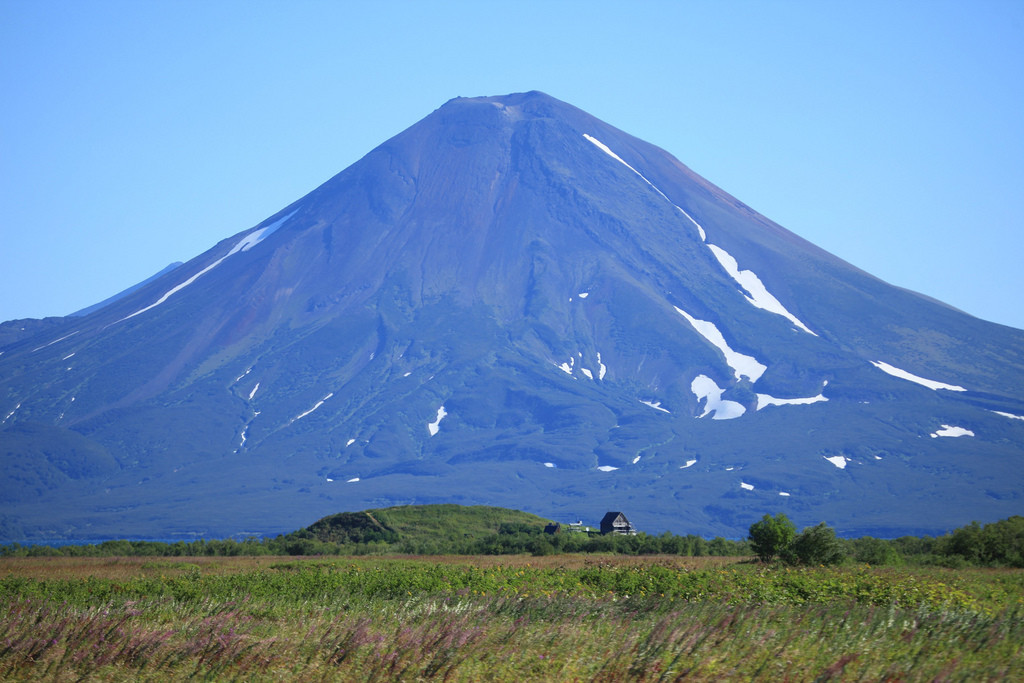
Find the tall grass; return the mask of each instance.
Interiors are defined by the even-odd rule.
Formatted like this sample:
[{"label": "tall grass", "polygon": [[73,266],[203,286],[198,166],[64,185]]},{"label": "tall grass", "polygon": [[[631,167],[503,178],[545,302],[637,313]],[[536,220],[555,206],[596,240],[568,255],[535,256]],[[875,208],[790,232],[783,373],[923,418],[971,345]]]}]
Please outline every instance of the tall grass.
[{"label": "tall grass", "polygon": [[876,571],[871,569],[770,571],[756,566],[699,569],[609,562],[568,568],[517,561],[507,565],[354,560],[273,563],[269,566],[137,567],[135,576],[40,579],[14,575],[0,562],[0,647],[0,678],[7,680],[409,680],[674,680],[682,675],[694,680],[1024,680],[1024,595],[1021,572]]}]

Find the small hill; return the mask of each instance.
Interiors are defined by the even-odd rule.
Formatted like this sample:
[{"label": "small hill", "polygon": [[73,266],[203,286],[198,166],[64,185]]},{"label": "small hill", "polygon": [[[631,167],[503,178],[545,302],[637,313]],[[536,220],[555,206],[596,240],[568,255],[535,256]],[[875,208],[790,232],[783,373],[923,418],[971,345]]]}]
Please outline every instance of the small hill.
[{"label": "small hill", "polygon": [[335,543],[342,544],[381,541],[391,543],[397,541],[399,537],[394,529],[379,522],[370,511],[361,512],[343,512],[323,518],[306,528],[317,540],[327,543]]},{"label": "small hill", "polygon": [[462,506],[454,504],[437,504],[433,505],[411,505],[367,510],[360,512],[344,512],[322,518],[304,530],[317,540],[327,543],[361,543],[379,541],[390,543],[401,541],[405,544],[416,546],[444,543],[463,544],[491,537],[510,527],[542,530],[548,521],[535,515],[507,508],[483,506]]}]

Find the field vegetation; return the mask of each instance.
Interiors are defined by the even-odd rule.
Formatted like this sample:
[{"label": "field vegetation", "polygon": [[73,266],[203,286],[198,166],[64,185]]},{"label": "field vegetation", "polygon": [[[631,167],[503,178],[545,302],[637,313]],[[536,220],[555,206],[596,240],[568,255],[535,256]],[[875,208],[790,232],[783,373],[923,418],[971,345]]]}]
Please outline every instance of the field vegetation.
[{"label": "field vegetation", "polygon": [[0,559],[0,678],[7,680],[456,680],[672,680],[684,675],[693,680],[1020,680],[1024,675],[1024,573],[1015,570],[840,567],[795,568],[726,558],[703,558],[564,555],[560,556],[422,557],[255,557],[139,558],[26,557]]}]

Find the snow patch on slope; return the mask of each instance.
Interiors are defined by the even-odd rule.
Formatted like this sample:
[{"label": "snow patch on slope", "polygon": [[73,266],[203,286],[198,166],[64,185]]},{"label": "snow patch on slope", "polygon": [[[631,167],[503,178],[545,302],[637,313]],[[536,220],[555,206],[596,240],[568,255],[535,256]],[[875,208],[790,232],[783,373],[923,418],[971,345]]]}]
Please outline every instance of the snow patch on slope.
[{"label": "snow patch on slope", "polygon": [[[584,133],[583,136],[585,138],[608,155],[628,168],[645,181],[649,185],[657,190],[657,188],[638,171],[616,154],[605,144],[588,134]],[[658,190],[659,194],[663,194]]]},{"label": "snow patch on slope", "polygon": [[944,437],[948,437],[975,436],[974,432],[965,428],[943,424],[942,428],[933,433],[930,434],[931,438]]},{"label": "snow patch on slope", "polygon": [[705,398],[706,402],[704,412],[698,417],[702,418],[713,413],[712,419],[716,420],[733,419],[742,416],[746,410],[744,406],[739,403],[721,398],[724,389],[719,388],[714,380],[702,374],[697,376],[691,383],[691,389],[696,396],[698,401]]},{"label": "snow patch on slope", "polygon": [[736,259],[725,250],[715,245],[708,243],[707,245],[727,274],[749,294],[745,297],[753,306],[784,317],[800,329],[814,336],[818,336],[803,323],[786,309],[780,301],[770,293],[757,275],[752,270],[740,270]]},{"label": "snow patch on slope", "polygon": [[824,458],[836,467],[840,469],[845,469],[848,462],[852,462],[849,459],[843,456],[839,455],[840,456],[833,456],[827,457],[823,456]]},{"label": "snow patch on slope", "polygon": [[926,379],[891,365],[882,361],[871,361],[872,365],[893,376],[913,382],[934,390],[942,389],[961,392],[966,391],[964,387],[948,384],[934,380]]},{"label": "snow patch on slope", "polygon": [[447,414],[444,404],[438,408],[435,421],[427,424],[427,426],[430,436],[435,436],[438,432],[440,423]]},{"label": "snow patch on slope", "polygon": [[687,212],[677,205],[676,205],[656,186],[642,174],[625,161],[604,144],[595,138],[585,133],[584,137],[612,158],[621,163],[631,170],[689,220],[697,229],[702,241],[706,241],[706,234],[702,227]]},{"label": "snow patch on slope", "polygon": [[765,394],[756,394],[757,398],[757,403],[756,410],[760,410],[765,407],[772,405],[805,405],[820,402],[827,402],[828,398],[824,396],[823,392],[814,397],[786,399],[778,398]]},{"label": "snow patch on slope", "polygon": [[253,246],[264,240],[279,229],[287,221],[296,213],[298,209],[296,209],[280,218],[273,223],[253,233],[250,233],[250,236],[255,235],[255,239],[247,246],[243,248],[243,251],[247,250]]},{"label": "snow patch on slope", "polygon": [[645,405],[665,413],[672,414],[666,409],[661,407],[661,401],[649,401],[640,399],[640,402]]},{"label": "snow patch on slope", "polygon": [[1021,416],[1010,413],[999,411],[991,411],[997,414],[1011,419],[1024,420],[1024,416]]},{"label": "snow patch on slope", "polygon": [[36,348],[32,351],[33,353],[50,346],[55,344],[79,333],[80,331],[76,330],[76,331]]},{"label": "snow patch on slope", "polygon": [[745,376],[752,382],[756,382],[767,369],[767,366],[759,362],[755,358],[737,352],[731,349],[718,329],[713,323],[697,319],[675,305],[675,310],[690,322],[694,329],[723,353],[727,364],[732,368],[737,380]]},{"label": "snow patch on slope", "polygon": [[0,423],[3,424],[14,415],[21,406],[20,401],[14,408],[13,410],[8,413]]},{"label": "snow patch on slope", "polygon": [[200,277],[217,267],[225,260],[234,254],[247,251],[260,242],[277,229],[296,212],[294,211],[269,226],[252,231],[239,240],[228,253],[181,283],[167,291],[155,302],[124,317],[112,324],[119,323],[139,315],[154,308],[167,301],[171,296],[192,284]]},{"label": "snow patch on slope", "polygon": [[[581,360],[579,371],[582,375],[591,380],[595,380],[595,373],[588,368],[584,367],[582,363],[583,355],[582,351],[578,351],[576,356],[570,356],[568,361],[558,364],[552,362],[553,365],[570,376],[574,376],[576,370],[575,363],[578,356]],[[601,355],[598,351],[597,356],[598,369],[596,378],[602,381],[607,369],[601,361]]]},{"label": "snow patch on slope", "polygon": [[333,396],[333,392],[329,393],[315,404],[313,407],[297,416],[291,420],[290,424],[303,418],[315,411],[324,404],[324,402],[331,398]]}]

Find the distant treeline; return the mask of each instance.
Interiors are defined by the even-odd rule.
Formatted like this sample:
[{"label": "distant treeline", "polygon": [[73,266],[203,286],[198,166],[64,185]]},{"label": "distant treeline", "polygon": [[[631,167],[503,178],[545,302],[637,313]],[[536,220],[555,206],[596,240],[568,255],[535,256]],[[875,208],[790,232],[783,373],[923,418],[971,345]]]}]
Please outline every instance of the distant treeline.
[{"label": "distant treeline", "polygon": [[630,555],[649,554],[669,554],[685,556],[750,556],[749,542],[716,538],[709,540],[693,535],[677,536],[667,532],[659,536],[642,534],[631,536],[560,532],[549,535],[540,527],[516,523],[505,523],[491,536],[481,539],[424,538],[400,539],[392,532],[381,532],[378,539],[367,533],[359,541],[345,542],[323,541],[306,529],[271,538],[258,538],[167,542],[132,540],[110,540],[95,544],[52,546],[12,544],[0,547],[0,556],[86,556],[101,557],[124,556],[165,556],[356,555],[391,554],[424,555],[492,555],[521,554],[548,555],[562,553],[609,553]]},{"label": "distant treeline", "polygon": [[[0,547],[0,557],[74,556],[140,556],[349,555],[395,554],[424,555],[475,555],[587,553],[611,553],[629,555],[665,554],[687,556],[754,556],[749,540],[730,540],[719,537],[709,540],[693,535],[680,536],[667,532],[657,536],[641,533],[634,536],[589,534],[563,530],[553,534],[534,524],[502,522],[494,532],[481,538],[459,538],[453,534],[402,538],[392,529],[368,530],[342,541],[323,541],[309,528],[271,538],[179,541],[173,542],[111,540],[96,544],[60,546],[10,544]],[[976,522],[939,537],[922,537],[837,539],[845,561],[875,565],[904,565],[962,567],[1024,567],[1024,516],[1015,516],[985,525]]]}]

